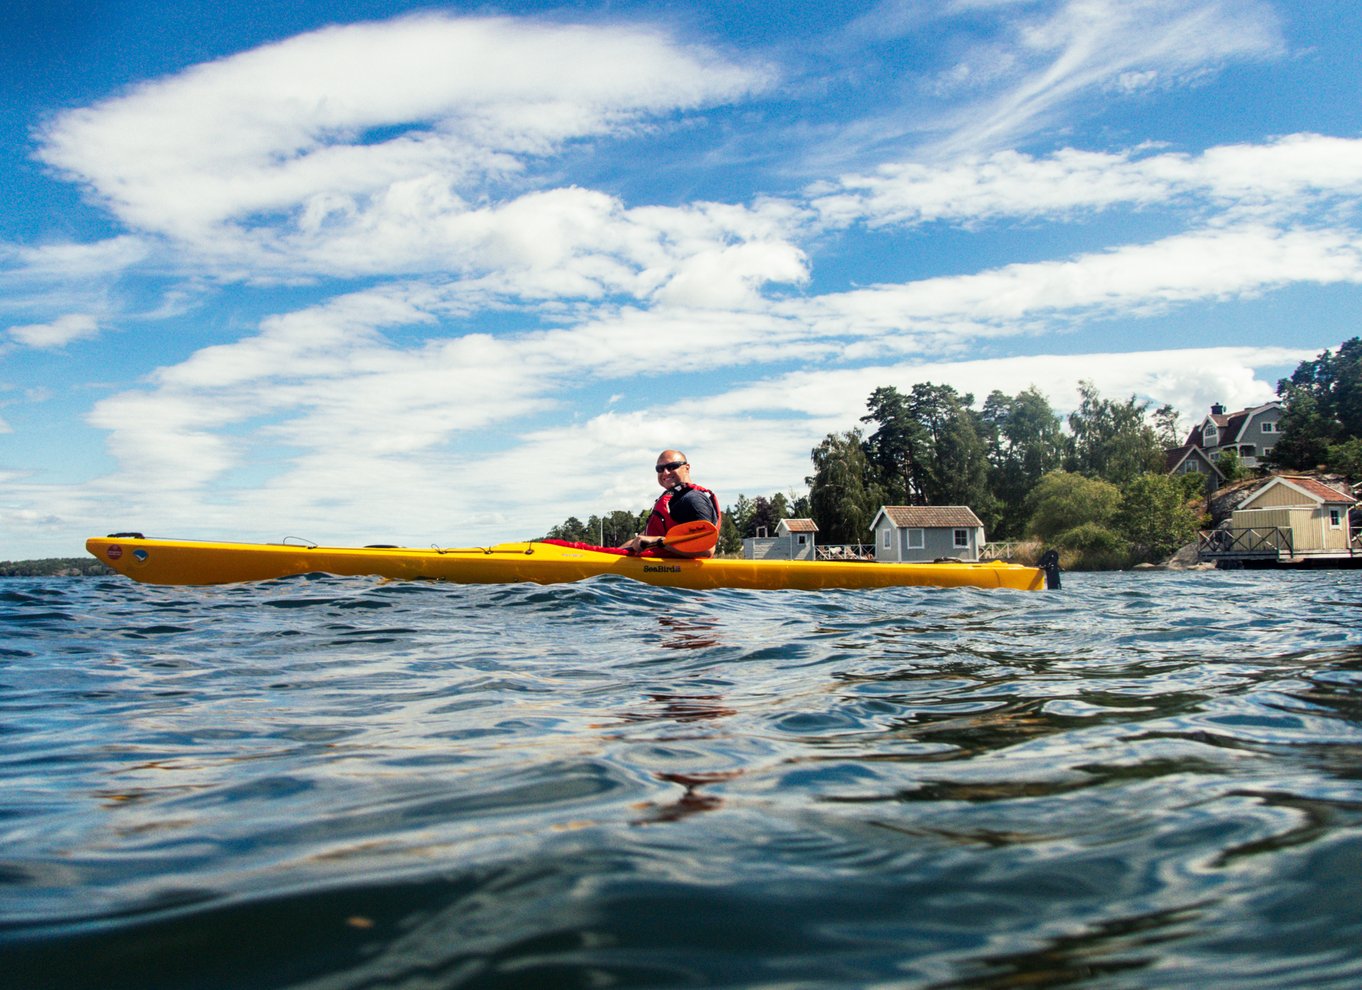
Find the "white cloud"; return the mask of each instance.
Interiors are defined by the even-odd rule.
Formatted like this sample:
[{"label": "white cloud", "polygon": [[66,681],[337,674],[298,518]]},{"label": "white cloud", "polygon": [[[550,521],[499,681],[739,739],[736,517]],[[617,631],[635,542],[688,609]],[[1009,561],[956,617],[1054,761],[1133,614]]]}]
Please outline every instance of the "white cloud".
[{"label": "white cloud", "polygon": [[59,348],[78,340],[92,338],[99,334],[98,320],[88,314],[68,314],[46,324],[34,324],[10,327],[8,333],[11,338],[24,346],[43,349]]},{"label": "white cloud", "polygon": [[147,83],[118,98],[58,116],[45,131],[42,157],[85,183],[130,227],[169,239],[178,266],[230,279],[451,274],[478,283],[483,294],[526,300],[630,296],[689,305],[751,305],[765,283],[806,280],[806,258],[792,241],[805,217],[791,204],[764,200],[750,207],[713,203],[628,208],[618,197],[574,186],[535,190],[526,166],[578,139],[614,139],[654,122],[749,94],[771,82],[771,71],[754,59],[739,66],[700,46],[681,44],[652,29],[426,15],[318,31]]},{"label": "white cloud", "polygon": [[1290,230],[1247,224],[1184,234],[1143,245],[1132,245],[1068,260],[1013,265],[972,275],[933,278],[899,285],[884,285],[773,304],[772,312],[808,326],[815,337],[896,338],[888,344],[877,338],[847,352],[854,358],[867,359],[887,346],[912,352],[964,351],[975,338],[1025,331],[1040,332],[1094,316],[1149,315],[1179,303],[1247,297],[1290,283],[1362,283],[1362,248],[1352,230]]},{"label": "white cloud", "polygon": [[657,31],[634,27],[582,26],[432,14],[324,29],[184,71],[88,108],[61,113],[45,130],[41,156],[89,186],[127,225],[170,237],[209,257],[288,268],[300,250],[325,270],[371,270],[407,237],[413,246],[396,254],[386,271],[438,264],[440,245],[454,250],[451,268],[467,263],[456,252],[476,252],[490,237],[477,228],[499,212],[479,205],[487,184],[518,174],[529,159],[555,153],[568,141],[624,134],[640,122],[731,100],[769,83],[766,67],[736,65],[699,46],[683,46]]},{"label": "white cloud", "polygon": [[15,245],[0,245],[0,261],[6,265],[0,272],[0,276],[10,281],[20,278],[41,280],[89,278],[121,272],[144,260],[149,254],[149,245],[139,237],[124,235],[92,243],[50,243],[34,247]]},{"label": "white cloud", "polygon": [[712,398],[706,404],[706,412],[722,416],[792,413],[818,421],[838,421],[850,429],[865,412],[865,400],[874,388],[887,384],[906,390],[914,384],[926,382],[950,385],[962,393],[972,393],[979,404],[994,389],[1012,395],[1033,386],[1048,396],[1058,412],[1068,413],[1079,405],[1078,382],[1089,380],[1106,396],[1124,399],[1132,394],[1155,405],[1171,404],[1185,415],[1196,415],[1217,401],[1236,409],[1272,399],[1275,383],[1258,378],[1255,369],[1288,366],[1316,356],[1317,351],[1275,347],[1218,347],[1151,351],[1037,355],[961,361],[914,361],[837,370],[799,371],[763,380]]},{"label": "white cloud", "polygon": [[[1060,383],[1054,401],[1064,409],[1079,379],[1093,379],[1104,392],[1137,394],[1184,408],[1261,401],[1265,390],[1250,368],[1303,360],[1305,352],[1255,348],[973,361],[971,340],[1026,331],[1038,334],[1095,318],[1138,315],[1181,303],[1250,295],[1287,282],[1362,281],[1362,249],[1343,231],[1287,231],[1244,224],[1061,261],[1007,266],[994,271],[787,300],[758,309],[604,307],[561,328],[499,335],[472,333],[446,337],[438,319],[460,290],[413,283],[360,292],[265,321],[256,336],[208,348],[154,374],[147,389],[115,395],[96,404],[90,423],[110,433],[110,450],[146,498],[170,502],[228,484],[243,470],[254,478],[252,499],[323,517],[378,521],[372,508],[450,476],[459,483],[441,496],[412,495],[430,510],[505,523],[543,497],[533,480],[559,476],[553,464],[593,463],[566,491],[627,492],[638,462],[665,446],[706,446],[715,450],[715,476],[751,489],[796,483],[812,436],[855,425],[865,395],[876,385],[932,379],[973,391]],[[703,388],[686,399],[683,413],[662,407],[640,410],[617,401],[605,416],[545,429],[537,415],[572,402],[572,392],[584,383],[787,365],[803,358],[818,369],[722,394]],[[497,449],[471,462],[466,450],[493,438]]]},{"label": "white cloud", "polygon": [[[33,335],[48,339],[60,338],[66,329],[77,330],[82,324],[70,320],[73,313],[103,324],[117,308],[113,288],[118,280],[138,271],[153,255],[154,245],[143,238],[125,235],[90,243],[50,242],[34,246],[0,243],[0,313],[27,330],[33,328]],[[52,324],[52,331],[40,334],[39,328]]]},{"label": "white cloud", "polygon": [[1091,152],[1065,148],[1043,158],[1007,151],[981,156],[966,156],[946,164],[914,162],[883,165],[873,173],[843,176],[836,185],[821,184],[810,189],[812,205],[827,224],[844,225],[863,220],[872,226],[925,223],[940,220],[966,225],[1007,218],[1065,219],[1080,211],[1098,211],[1118,206],[1131,208],[1164,207],[1179,199],[1194,209],[1237,208],[1288,216],[1315,206],[1321,197],[1357,196],[1362,190],[1362,140],[1297,133],[1259,145],[1218,145],[1199,155]]},{"label": "white cloud", "polygon": [[[1081,98],[1137,81],[1166,78],[1171,83],[1192,81],[1230,61],[1278,56],[1284,48],[1275,11],[1260,0],[1068,0],[1043,6],[1037,15],[1032,4],[1018,5],[1005,42],[1006,60],[999,57],[1000,40],[990,39],[951,70],[955,76],[997,78],[997,65],[1009,61],[1016,69],[1000,81],[993,95],[958,112],[949,122],[949,133],[933,149],[936,157],[998,148],[1021,141],[1054,122],[1057,111]],[[955,13],[978,7],[1000,8],[991,0],[953,4]]]}]

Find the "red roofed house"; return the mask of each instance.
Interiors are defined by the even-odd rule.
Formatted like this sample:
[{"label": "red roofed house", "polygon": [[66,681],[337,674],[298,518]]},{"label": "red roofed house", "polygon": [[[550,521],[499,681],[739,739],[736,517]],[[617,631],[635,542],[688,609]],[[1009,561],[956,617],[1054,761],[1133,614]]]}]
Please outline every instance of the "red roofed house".
[{"label": "red roofed house", "polygon": [[962,560],[977,561],[985,542],[984,525],[969,507],[962,506],[883,506],[872,521],[871,528],[874,534],[875,559],[879,561],[931,561],[941,558],[957,558]]},{"label": "red roofed house", "polygon": [[1272,478],[1231,514],[1230,532],[1253,530],[1262,534],[1275,529],[1289,534],[1291,555],[1318,553],[1348,553],[1350,549],[1349,511],[1357,502],[1356,498],[1309,477],[1279,475]]}]

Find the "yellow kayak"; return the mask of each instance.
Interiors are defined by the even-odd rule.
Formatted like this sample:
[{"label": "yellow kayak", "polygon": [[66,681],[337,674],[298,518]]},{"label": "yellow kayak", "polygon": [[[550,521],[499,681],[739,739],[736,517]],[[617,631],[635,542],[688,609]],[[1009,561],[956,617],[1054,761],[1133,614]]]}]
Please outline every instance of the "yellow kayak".
[{"label": "yellow kayak", "polygon": [[970,587],[1038,590],[1057,584],[1057,571],[1002,562],[900,563],[702,559],[627,556],[537,542],[466,548],[328,547],[305,544],[254,544],[142,538],[139,533],[87,539],[86,550],[112,568],[139,582],[170,585],[202,585],[257,581],[310,573],[463,583],[572,582],[604,574],[616,574],[654,585],[696,589],[730,588],[807,590],[904,586]]}]

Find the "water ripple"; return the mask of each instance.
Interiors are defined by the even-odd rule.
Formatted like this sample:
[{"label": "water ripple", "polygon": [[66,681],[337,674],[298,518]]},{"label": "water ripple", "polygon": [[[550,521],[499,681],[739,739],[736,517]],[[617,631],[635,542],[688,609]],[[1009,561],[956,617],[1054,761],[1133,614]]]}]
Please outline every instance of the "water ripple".
[{"label": "water ripple", "polygon": [[1362,864],[1362,584],[1357,573],[1070,575],[1059,594],[897,588],[876,592],[683,592],[606,577],[568,586],[466,587],[311,576],[226,588],[144,588],[115,578],[8,580],[0,593],[0,948],[14,986],[273,987],[777,985],[968,987],[1356,986],[1362,978],[1362,902],[1352,892]]}]

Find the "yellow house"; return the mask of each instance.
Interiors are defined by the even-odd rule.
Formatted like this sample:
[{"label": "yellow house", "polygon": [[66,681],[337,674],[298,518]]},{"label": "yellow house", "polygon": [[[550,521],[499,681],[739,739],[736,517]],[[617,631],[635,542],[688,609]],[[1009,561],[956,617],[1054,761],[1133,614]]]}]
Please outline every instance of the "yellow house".
[{"label": "yellow house", "polygon": [[1252,531],[1266,533],[1275,530],[1290,534],[1290,554],[1339,552],[1346,553],[1350,550],[1349,511],[1357,500],[1350,495],[1334,489],[1313,478],[1292,476],[1275,476],[1231,514],[1230,531]]}]

